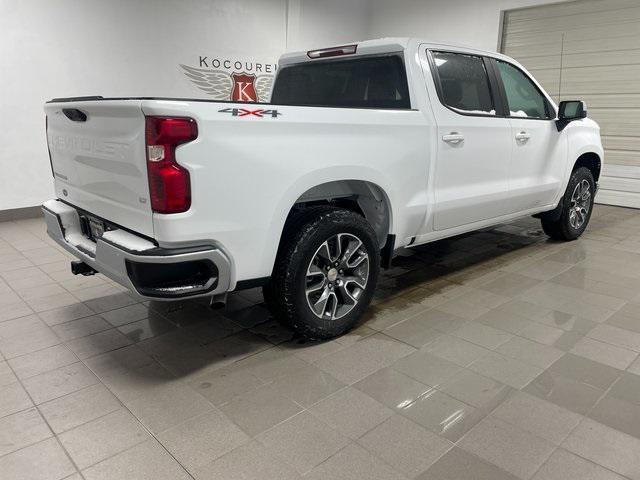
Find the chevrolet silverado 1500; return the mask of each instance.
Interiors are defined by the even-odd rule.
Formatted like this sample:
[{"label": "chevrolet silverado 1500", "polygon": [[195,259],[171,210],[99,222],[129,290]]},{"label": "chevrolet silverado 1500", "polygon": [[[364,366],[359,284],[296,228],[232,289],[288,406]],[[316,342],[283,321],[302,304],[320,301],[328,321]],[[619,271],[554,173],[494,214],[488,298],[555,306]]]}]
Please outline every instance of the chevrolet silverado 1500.
[{"label": "chevrolet silverado 1500", "polygon": [[103,273],[144,299],[172,300],[203,296],[217,297],[242,288],[262,286],[265,300],[275,317],[309,338],[328,338],[343,333],[355,324],[372,298],[380,268],[389,265],[395,251],[529,215],[540,217],[544,231],[554,239],[573,240],[582,234],[590,218],[603,155],[597,123],[587,118],[585,104],[579,100],[556,103],[520,64],[500,54],[412,39],[382,39],[323,49],[283,54],[269,104],[249,104],[189,99],[84,97],[52,100],[46,104],[47,137],[57,197],[42,205],[50,236],[80,260],[73,264],[74,273]]}]

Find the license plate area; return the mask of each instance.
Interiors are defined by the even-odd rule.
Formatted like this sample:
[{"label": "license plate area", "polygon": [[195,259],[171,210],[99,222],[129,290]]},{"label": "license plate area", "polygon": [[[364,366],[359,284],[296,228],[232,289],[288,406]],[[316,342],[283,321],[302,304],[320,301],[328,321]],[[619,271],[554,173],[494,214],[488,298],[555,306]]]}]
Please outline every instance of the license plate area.
[{"label": "license plate area", "polygon": [[102,237],[104,233],[112,229],[107,223],[100,219],[89,215],[84,214],[80,216],[80,223],[82,232],[86,237],[95,242]]}]

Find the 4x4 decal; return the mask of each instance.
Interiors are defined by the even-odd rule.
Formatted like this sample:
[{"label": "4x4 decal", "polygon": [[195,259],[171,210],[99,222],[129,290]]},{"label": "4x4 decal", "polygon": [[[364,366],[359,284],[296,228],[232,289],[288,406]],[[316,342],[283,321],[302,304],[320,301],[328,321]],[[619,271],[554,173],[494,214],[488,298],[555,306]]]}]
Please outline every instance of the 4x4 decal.
[{"label": "4x4 decal", "polygon": [[230,113],[233,117],[255,116],[261,118],[265,116],[271,116],[272,118],[276,118],[282,114],[275,110],[271,109],[267,110],[263,109],[232,108],[227,108],[217,111],[220,113]]}]

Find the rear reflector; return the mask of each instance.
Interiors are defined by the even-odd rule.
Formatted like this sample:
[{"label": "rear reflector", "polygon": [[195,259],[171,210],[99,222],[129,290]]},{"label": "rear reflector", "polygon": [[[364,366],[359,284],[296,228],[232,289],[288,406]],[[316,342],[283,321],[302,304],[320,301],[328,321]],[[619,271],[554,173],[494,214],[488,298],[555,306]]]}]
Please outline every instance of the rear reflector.
[{"label": "rear reflector", "polygon": [[312,50],[307,52],[307,56],[312,59],[332,57],[346,55],[355,54],[357,49],[357,45],[348,45],[316,50]]},{"label": "rear reflector", "polygon": [[178,145],[195,140],[198,136],[197,125],[193,118],[183,117],[172,117],[146,116],[146,125],[147,168],[152,210],[157,213],[169,214],[187,211],[191,204],[191,196],[189,172],[175,161],[175,150]]}]

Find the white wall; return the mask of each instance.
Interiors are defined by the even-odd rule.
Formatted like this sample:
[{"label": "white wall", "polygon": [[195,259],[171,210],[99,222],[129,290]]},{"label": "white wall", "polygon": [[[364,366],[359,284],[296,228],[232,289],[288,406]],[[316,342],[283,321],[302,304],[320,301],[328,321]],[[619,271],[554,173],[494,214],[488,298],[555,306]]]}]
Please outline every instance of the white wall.
[{"label": "white wall", "polygon": [[206,98],[184,75],[178,64],[198,66],[200,56],[217,56],[276,63],[278,56],[288,48],[303,48],[318,42],[321,46],[366,37],[366,19],[358,14],[366,8],[367,0],[27,0],[0,0],[0,185],[0,210],[38,205],[53,195],[52,180],[46,147],[43,103],[54,97],[91,95],[116,96],[156,96]]},{"label": "white wall", "polygon": [[108,0],[0,0],[0,90],[2,97],[0,108],[0,210],[37,205],[53,195],[51,175],[45,141],[43,103],[53,97],[89,95],[120,96],[202,96],[177,68],[179,63],[196,64],[199,55],[248,55],[275,61],[285,45],[284,0]]},{"label": "white wall", "polygon": [[472,46],[478,48],[493,51],[497,50],[501,11],[516,8],[559,2],[561,0],[393,0],[372,0],[372,5],[369,31],[370,37],[401,36],[417,37],[435,41],[440,41]]},{"label": "white wall", "polygon": [[290,50],[303,50],[347,43],[370,38],[369,29],[369,24],[371,9],[371,0],[289,0],[289,23],[287,47]]}]

